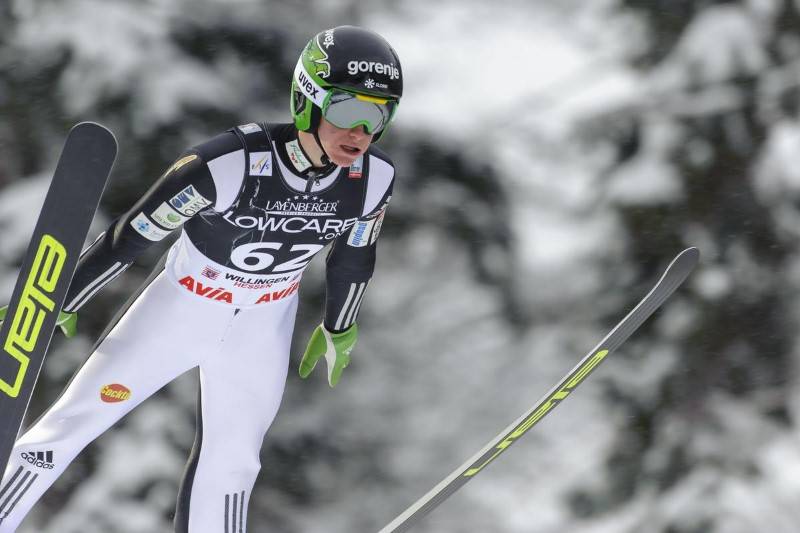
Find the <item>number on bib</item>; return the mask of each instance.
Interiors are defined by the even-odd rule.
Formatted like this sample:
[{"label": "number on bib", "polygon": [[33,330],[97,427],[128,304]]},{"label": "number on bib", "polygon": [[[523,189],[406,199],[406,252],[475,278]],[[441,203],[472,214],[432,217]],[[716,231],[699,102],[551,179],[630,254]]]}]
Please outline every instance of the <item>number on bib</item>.
[{"label": "number on bib", "polygon": [[[274,253],[283,247],[282,243],[257,242],[245,244],[234,249],[231,253],[231,262],[239,269],[250,272],[262,271],[270,267],[275,261]],[[272,272],[289,272],[303,269],[311,260],[316,253],[324,247],[324,245],[310,244],[299,244],[291,246],[290,253],[301,252],[297,256],[272,268]]]}]

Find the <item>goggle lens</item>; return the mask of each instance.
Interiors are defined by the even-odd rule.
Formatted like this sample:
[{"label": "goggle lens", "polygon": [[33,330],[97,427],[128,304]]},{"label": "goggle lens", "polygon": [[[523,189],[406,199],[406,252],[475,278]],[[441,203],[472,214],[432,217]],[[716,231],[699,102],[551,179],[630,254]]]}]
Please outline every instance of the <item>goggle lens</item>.
[{"label": "goggle lens", "polygon": [[397,103],[391,100],[338,91],[332,91],[323,109],[323,116],[334,126],[347,129],[363,125],[369,134],[374,134],[383,130],[391,119]]}]

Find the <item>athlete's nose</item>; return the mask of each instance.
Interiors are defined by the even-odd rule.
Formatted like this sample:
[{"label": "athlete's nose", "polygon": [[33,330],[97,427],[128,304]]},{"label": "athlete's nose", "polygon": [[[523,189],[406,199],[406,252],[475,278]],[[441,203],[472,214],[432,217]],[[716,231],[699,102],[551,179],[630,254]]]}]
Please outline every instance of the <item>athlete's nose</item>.
[{"label": "athlete's nose", "polygon": [[364,126],[359,125],[349,129],[349,133],[351,137],[355,140],[361,140],[369,135],[366,130]]}]

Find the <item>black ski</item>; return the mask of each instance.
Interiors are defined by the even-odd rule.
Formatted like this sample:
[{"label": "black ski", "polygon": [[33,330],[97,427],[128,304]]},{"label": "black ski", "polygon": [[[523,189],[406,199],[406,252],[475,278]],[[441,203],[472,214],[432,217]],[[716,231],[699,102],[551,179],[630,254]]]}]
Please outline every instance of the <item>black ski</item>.
[{"label": "black ski", "polygon": [[485,468],[492,461],[521,437],[559,404],[612,352],[631,336],[650,315],[680,286],[695,267],[699,259],[698,248],[687,248],[672,261],[659,281],[631,312],[549,392],[533,407],[496,437],[480,451],[385,527],[378,533],[397,533],[406,531]]},{"label": "black ski", "polygon": [[0,328],[0,449],[0,476],[4,471],[25,414],[60,312],[62,307],[92,220],[107,182],[117,151],[117,143],[112,133],[99,124],[84,122],[73,127],[68,135],[38,220],[9,305],[5,320]]}]

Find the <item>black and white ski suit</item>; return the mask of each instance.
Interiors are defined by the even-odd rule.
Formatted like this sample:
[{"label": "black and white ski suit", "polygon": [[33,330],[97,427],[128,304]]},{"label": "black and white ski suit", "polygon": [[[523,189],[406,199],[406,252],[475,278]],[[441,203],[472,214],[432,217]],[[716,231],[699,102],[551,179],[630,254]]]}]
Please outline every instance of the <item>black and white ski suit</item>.
[{"label": "black and white ski suit", "polygon": [[184,154],[127,213],[120,217],[82,255],[65,304],[65,311],[77,311],[109,282],[121,274],[143,250],[180,228],[179,238],[139,292],[131,299],[54,405],[17,440],[0,486],[0,533],[14,532],[33,505],[84,447],[142,401],[188,369],[200,367],[200,392],[197,436],[180,489],[175,522],[176,532],[211,533],[246,532],[248,501],[260,466],[259,453],[264,435],[275,417],[283,392],[302,273],[313,257],[327,246],[324,324],[331,331],[343,331],[354,323],[374,268],[376,242],[393,186],[394,168],[387,156],[373,146],[348,168],[331,166],[320,173],[308,168],[292,124],[248,124],[226,132]]}]

